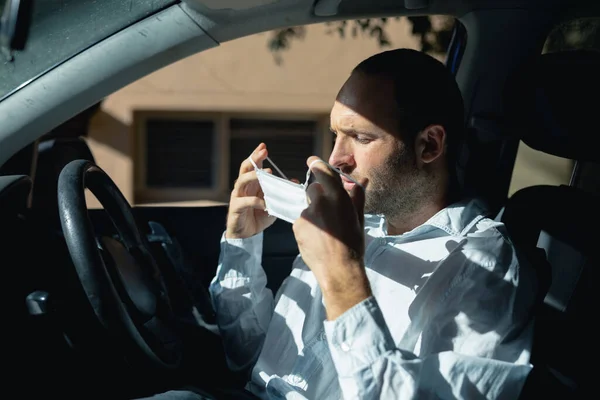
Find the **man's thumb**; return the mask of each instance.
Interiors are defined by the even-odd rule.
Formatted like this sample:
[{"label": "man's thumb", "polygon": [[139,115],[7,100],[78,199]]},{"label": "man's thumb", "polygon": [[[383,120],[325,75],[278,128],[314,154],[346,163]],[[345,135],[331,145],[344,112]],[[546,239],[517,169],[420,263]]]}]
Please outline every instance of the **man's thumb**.
[{"label": "man's thumb", "polygon": [[354,185],[350,193],[350,196],[355,210],[357,214],[358,219],[362,229],[364,226],[364,213],[365,195],[365,191],[362,187],[358,185]]}]

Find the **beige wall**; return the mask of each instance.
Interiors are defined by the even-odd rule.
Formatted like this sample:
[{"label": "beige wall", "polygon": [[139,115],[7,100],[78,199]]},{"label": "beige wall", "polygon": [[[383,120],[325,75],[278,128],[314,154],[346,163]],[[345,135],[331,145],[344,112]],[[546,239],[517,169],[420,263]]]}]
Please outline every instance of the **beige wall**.
[{"label": "beige wall", "polygon": [[[114,180],[130,202],[134,204],[133,159],[135,139],[134,110],[220,111],[270,113],[301,113],[327,114],[340,87],[353,67],[363,59],[382,50],[374,39],[364,36],[341,38],[336,34],[328,35],[329,28],[323,24],[307,26],[305,39],[293,41],[291,48],[283,53],[283,63],[278,66],[267,46],[272,33],[263,33],[225,43],[218,47],[201,53],[178,62],[137,81],[106,98],[102,105],[102,110],[93,118],[89,135],[89,143],[97,162]],[[389,21],[387,31],[393,47],[417,48],[417,39],[411,36],[409,23],[402,19]],[[98,205],[95,199],[88,197],[88,204],[93,207]]]}]

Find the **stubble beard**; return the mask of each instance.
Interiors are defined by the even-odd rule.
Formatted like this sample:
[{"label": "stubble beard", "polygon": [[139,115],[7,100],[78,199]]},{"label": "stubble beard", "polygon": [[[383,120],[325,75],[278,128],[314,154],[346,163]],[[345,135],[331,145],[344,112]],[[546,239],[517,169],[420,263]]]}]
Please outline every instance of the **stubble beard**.
[{"label": "stubble beard", "polygon": [[394,153],[379,167],[370,171],[369,182],[367,189],[365,203],[365,214],[382,214],[388,219],[397,219],[410,216],[419,210],[433,189],[434,181],[428,172],[418,168],[415,155],[406,147],[402,147],[399,151]]}]

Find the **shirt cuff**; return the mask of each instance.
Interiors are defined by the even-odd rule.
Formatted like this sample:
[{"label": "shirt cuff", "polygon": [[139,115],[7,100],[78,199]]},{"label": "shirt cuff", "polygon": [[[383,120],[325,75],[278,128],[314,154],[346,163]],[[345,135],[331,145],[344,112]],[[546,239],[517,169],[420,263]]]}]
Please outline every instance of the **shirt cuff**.
[{"label": "shirt cuff", "polygon": [[368,367],[386,353],[395,349],[395,344],[376,300],[371,296],[348,310],[334,321],[324,321],[324,327],[330,351],[339,376],[348,377]]},{"label": "shirt cuff", "polygon": [[258,260],[262,259],[263,237],[264,237],[263,232],[261,232],[248,238],[226,238],[224,231],[220,241],[223,254],[226,256],[236,256],[241,252],[252,255],[256,257],[258,256]]},{"label": "shirt cuff", "polygon": [[264,275],[261,267],[263,244],[263,232],[251,237],[242,239],[227,239],[223,232],[220,243],[221,250],[216,275],[212,282],[221,281],[222,286],[230,289],[242,286],[246,286],[248,279]]}]

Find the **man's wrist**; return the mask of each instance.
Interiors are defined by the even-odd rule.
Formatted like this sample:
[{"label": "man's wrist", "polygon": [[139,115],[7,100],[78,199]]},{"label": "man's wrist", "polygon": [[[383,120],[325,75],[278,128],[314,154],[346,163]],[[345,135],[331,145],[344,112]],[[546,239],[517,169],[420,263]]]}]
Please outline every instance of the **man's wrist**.
[{"label": "man's wrist", "polygon": [[346,292],[350,289],[357,287],[361,287],[368,283],[368,278],[362,260],[350,259],[334,261],[329,260],[329,264],[310,269],[325,272],[320,274],[319,284],[324,295],[335,295]]},{"label": "man's wrist", "polygon": [[252,234],[244,233],[238,230],[233,230],[229,228],[225,230],[225,238],[227,239],[231,239],[235,240],[240,239],[247,239],[251,237],[255,236],[255,234]]},{"label": "man's wrist", "polygon": [[327,320],[332,321],[336,319],[348,310],[365,300],[371,296],[370,290],[363,290],[351,293],[341,294],[333,296],[324,296],[324,301],[326,310]]},{"label": "man's wrist", "polygon": [[228,230],[226,230],[225,233],[225,239],[245,239],[239,235],[237,235],[234,233]]},{"label": "man's wrist", "polygon": [[372,293],[366,272],[362,263],[357,265],[347,266],[336,271],[344,271],[344,274],[332,274],[331,277],[320,283],[327,314],[328,320],[333,320],[352,307],[370,297]]}]

